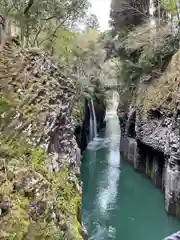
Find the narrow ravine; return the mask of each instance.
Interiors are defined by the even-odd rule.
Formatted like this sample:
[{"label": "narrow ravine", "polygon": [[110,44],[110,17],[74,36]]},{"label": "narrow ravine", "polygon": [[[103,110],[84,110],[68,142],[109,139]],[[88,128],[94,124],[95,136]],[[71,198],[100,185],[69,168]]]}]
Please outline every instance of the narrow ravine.
[{"label": "narrow ravine", "polygon": [[89,145],[82,160],[81,175],[83,186],[83,220],[89,235],[89,239],[94,240],[104,240],[108,239],[123,240],[160,240],[177,231],[180,229],[180,223],[178,219],[167,215],[164,209],[163,193],[158,189],[156,189],[145,175],[137,173],[131,165],[130,165],[120,157],[119,149],[120,143],[120,131],[118,119],[115,115],[109,114],[107,116],[107,126],[105,131],[100,133],[98,137],[93,140]]}]

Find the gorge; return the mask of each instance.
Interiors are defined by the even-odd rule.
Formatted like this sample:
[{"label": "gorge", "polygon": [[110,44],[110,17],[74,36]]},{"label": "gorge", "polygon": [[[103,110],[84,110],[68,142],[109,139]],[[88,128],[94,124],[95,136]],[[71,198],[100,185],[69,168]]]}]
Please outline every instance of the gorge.
[{"label": "gorge", "polygon": [[[160,161],[163,166],[164,160],[164,155],[154,151],[144,145],[141,148],[144,154],[141,159],[144,164],[138,165],[137,173],[129,163],[133,162],[136,155],[134,152],[135,140],[128,138],[130,144],[125,143],[120,136],[120,130],[119,121],[116,115],[116,111],[111,110],[106,117],[106,129],[101,131],[96,139],[90,142],[82,160],[81,173],[81,177],[83,184],[83,200],[82,204],[83,216],[83,221],[88,231],[89,239],[95,240],[112,239],[136,239],[141,240],[145,239],[150,240],[163,239],[169,235],[179,230],[180,222],[174,217],[167,215],[164,209],[163,194],[158,188],[162,188],[162,177],[160,178],[161,169],[158,176],[155,170],[157,167],[147,168],[146,155],[150,162],[153,162],[153,156]],[[145,175],[138,173],[147,171],[146,175],[152,178],[153,185]],[[122,153],[120,155],[120,144]]]},{"label": "gorge", "polygon": [[[180,9],[178,0],[145,0],[141,1],[131,0],[111,0],[109,28],[105,31],[101,29],[96,15],[90,12],[92,0],[55,0],[51,1],[41,0],[2,0],[0,7],[0,240],[104,240],[108,239],[121,240],[143,240],[180,239],[180,194],[180,56],[179,46],[180,38]],[[101,1],[102,9],[105,5]]]}]

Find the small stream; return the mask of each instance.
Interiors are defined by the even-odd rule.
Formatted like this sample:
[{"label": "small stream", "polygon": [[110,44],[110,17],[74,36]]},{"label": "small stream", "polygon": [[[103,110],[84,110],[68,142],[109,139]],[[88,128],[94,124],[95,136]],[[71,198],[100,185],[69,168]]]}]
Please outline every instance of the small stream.
[{"label": "small stream", "polygon": [[105,131],[100,133],[92,142],[90,142],[82,160],[81,172],[81,176],[83,184],[83,221],[88,231],[89,237],[90,240],[106,240],[110,239],[119,240],[160,240],[177,231],[180,229],[180,221],[173,217],[167,215],[164,209],[163,193],[154,187],[147,177],[142,174],[136,173],[132,167],[120,157],[119,149],[120,143],[120,132],[118,120],[115,115],[109,114],[107,117],[107,126]]}]

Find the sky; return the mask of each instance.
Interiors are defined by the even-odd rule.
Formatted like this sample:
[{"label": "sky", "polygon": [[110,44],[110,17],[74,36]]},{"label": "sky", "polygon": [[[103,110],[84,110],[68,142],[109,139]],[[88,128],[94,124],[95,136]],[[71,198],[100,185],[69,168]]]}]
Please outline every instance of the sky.
[{"label": "sky", "polygon": [[108,23],[109,19],[110,9],[111,0],[90,0],[90,1],[92,5],[91,10],[90,8],[91,13],[95,14],[98,18],[100,25],[101,31],[107,30],[108,28]]}]

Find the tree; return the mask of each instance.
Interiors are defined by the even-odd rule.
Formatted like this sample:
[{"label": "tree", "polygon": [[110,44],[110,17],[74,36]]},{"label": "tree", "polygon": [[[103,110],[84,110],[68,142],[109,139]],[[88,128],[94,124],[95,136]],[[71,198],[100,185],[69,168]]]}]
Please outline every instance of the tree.
[{"label": "tree", "polygon": [[141,24],[142,23],[147,21],[149,14],[149,0],[144,0],[140,1],[136,0],[137,1],[129,0],[112,0],[111,5],[111,11],[110,15],[111,19],[111,26],[117,30],[118,31],[128,27],[128,28],[132,26]]},{"label": "tree", "polygon": [[30,45],[32,46],[36,45],[38,46],[48,41],[52,42],[56,36],[57,30],[63,26],[70,27],[73,23],[84,16],[89,5],[88,1],[84,0],[70,0],[72,1],[64,0],[41,0],[37,1],[31,0],[26,1],[22,0],[2,0],[0,8],[1,13],[8,19],[10,19],[15,25],[19,27],[21,34],[21,40],[26,46]]},{"label": "tree", "polygon": [[74,40],[72,51],[75,58],[73,62],[73,65],[76,72],[79,78],[79,81],[84,85],[90,85],[91,83],[91,79],[95,79],[99,78],[102,66],[104,63],[105,55],[105,51],[99,37],[100,37],[99,32],[94,29],[89,29],[84,32],[78,34],[76,40]]},{"label": "tree", "polygon": [[[170,14],[179,23],[178,1],[174,0],[153,0],[155,11],[153,16],[155,21],[154,25],[151,24],[151,19],[149,15],[150,3],[148,0],[141,1],[121,0],[122,1],[112,0],[111,9],[111,23],[112,27],[111,32],[107,34],[108,38],[106,46],[107,50],[107,59],[115,57],[119,58],[119,70],[117,76],[118,85],[120,86],[119,90],[120,96],[122,92],[123,103],[127,104],[140,84],[150,82],[152,79],[157,78],[165,71],[172,56],[178,51],[179,47],[180,34],[179,33],[179,26],[167,24],[167,20]],[[128,97],[128,101],[124,98]]]},{"label": "tree", "polygon": [[86,29],[93,29],[98,30],[100,27],[98,19],[96,15],[94,14],[90,14],[90,17],[89,15],[86,21]]}]

